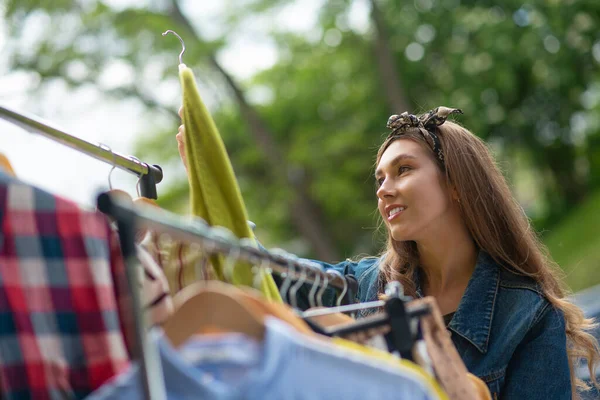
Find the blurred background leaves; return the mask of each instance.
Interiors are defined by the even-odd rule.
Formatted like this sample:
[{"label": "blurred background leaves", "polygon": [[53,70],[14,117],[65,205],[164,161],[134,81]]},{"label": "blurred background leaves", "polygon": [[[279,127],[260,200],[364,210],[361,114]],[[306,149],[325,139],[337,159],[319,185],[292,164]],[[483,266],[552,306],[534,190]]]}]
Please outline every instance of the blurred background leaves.
[{"label": "blurred background leaves", "polygon": [[[183,61],[193,69],[226,144],[252,220],[258,224],[257,235],[266,246],[280,246],[298,254],[332,261],[380,250],[383,236],[379,230],[372,173],[375,153],[384,136],[387,116],[407,110],[419,112],[441,105],[463,108],[465,115],[458,120],[489,143],[523,207],[565,271],[574,291],[600,282],[600,30],[600,2],[593,0],[472,1],[466,0],[317,0],[315,24],[302,33],[281,23],[282,15],[291,15],[301,2],[270,0],[224,0],[222,13],[213,30],[197,24],[195,2],[174,0],[129,2],[81,0],[5,0],[0,7],[10,38],[2,52],[10,74],[26,74],[32,84],[25,88],[41,103],[52,101],[48,87],[63,86],[69,90],[90,90],[116,102],[135,101],[157,128],[138,134],[137,156],[162,165],[173,178],[160,188],[160,205],[181,213],[187,212],[187,185],[174,140],[180,96],[176,65],[179,41],[159,34],[172,28],[184,38],[187,48]],[[222,53],[234,40],[257,33],[269,46],[271,53],[258,52],[253,57],[269,57],[264,67],[241,79],[223,67]],[[240,56],[235,63],[256,63],[255,59]]]}]

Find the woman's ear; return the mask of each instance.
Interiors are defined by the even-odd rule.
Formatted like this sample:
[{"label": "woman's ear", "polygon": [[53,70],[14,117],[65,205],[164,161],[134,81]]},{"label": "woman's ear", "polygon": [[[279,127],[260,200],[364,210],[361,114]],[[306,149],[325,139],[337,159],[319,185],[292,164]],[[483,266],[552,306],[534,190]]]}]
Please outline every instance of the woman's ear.
[{"label": "woman's ear", "polygon": [[452,185],[450,188],[450,192],[452,200],[457,202],[460,203],[460,198],[456,189],[455,186]]}]

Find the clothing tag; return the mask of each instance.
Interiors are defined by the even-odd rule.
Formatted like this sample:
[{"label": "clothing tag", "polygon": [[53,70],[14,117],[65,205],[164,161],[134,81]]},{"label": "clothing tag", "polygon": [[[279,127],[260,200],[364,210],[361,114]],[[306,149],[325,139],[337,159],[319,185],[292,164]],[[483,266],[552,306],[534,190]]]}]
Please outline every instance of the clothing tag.
[{"label": "clothing tag", "polygon": [[260,357],[260,344],[244,338],[234,337],[228,339],[215,340],[212,344],[205,341],[197,341],[191,340],[183,346],[180,352],[185,359],[192,364],[196,365],[204,363],[214,364],[227,363],[233,363],[247,365],[257,363]]},{"label": "clothing tag", "polygon": [[185,359],[189,362],[193,364],[210,363],[221,363],[231,361],[236,356],[233,352],[228,349],[193,349],[187,350],[184,354]]}]

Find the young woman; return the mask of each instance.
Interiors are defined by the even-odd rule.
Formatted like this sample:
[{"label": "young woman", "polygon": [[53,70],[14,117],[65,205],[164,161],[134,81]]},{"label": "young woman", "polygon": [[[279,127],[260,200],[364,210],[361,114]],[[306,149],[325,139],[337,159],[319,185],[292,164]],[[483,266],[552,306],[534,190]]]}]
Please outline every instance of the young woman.
[{"label": "young woman", "polygon": [[[494,399],[569,399],[577,397],[576,388],[581,385],[574,377],[574,364],[583,356],[593,365],[599,360],[598,343],[588,331],[593,327],[592,321],[585,319],[582,311],[567,300],[559,276],[559,269],[550,259],[509,188],[487,147],[477,136],[455,123],[446,121],[448,116],[461,110],[439,107],[420,116],[405,113],[389,117],[388,126],[392,131],[377,152],[376,175],[378,208],[389,233],[387,247],[379,257],[331,264],[321,263],[325,268],[356,276],[360,285],[356,300],[362,302],[376,300],[388,281],[401,281],[407,295],[418,297],[431,296],[435,298],[451,333],[452,340],[468,370],[486,382]],[[177,137],[182,155],[184,150],[182,127]]]}]

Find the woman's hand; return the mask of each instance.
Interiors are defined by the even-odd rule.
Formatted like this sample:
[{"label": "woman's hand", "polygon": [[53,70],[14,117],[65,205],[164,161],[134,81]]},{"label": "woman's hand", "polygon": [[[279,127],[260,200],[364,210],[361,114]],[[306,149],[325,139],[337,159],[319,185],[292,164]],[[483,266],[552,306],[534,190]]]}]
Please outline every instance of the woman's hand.
[{"label": "woman's hand", "polygon": [[[185,167],[187,172],[187,161],[185,153],[185,125],[183,124],[179,126],[177,136],[176,134],[176,139],[178,143],[178,148],[180,156]],[[178,113],[183,123],[183,106],[181,106]]]}]

